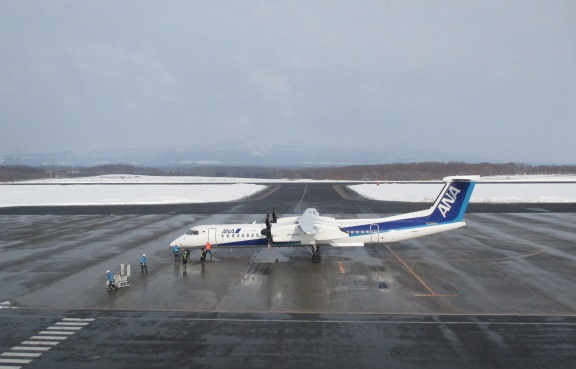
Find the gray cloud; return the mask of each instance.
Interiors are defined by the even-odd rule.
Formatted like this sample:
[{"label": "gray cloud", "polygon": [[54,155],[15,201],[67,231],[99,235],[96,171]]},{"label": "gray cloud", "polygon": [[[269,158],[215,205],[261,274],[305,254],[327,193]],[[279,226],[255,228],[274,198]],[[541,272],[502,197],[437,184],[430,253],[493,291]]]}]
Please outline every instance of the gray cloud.
[{"label": "gray cloud", "polygon": [[114,152],[210,150],[217,148],[245,149],[255,156],[265,156],[278,147],[296,148],[311,153],[367,150],[386,161],[388,152],[401,150],[427,161],[426,152],[438,152],[453,160],[475,159],[504,161],[572,163],[576,154],[574,117],[576,113],[576,7],[571,1],[357,2],[211,2],[109,1],[87,2],[61,1],[6,1],[0,4],[0,155],[51,153],[67,151]]}]

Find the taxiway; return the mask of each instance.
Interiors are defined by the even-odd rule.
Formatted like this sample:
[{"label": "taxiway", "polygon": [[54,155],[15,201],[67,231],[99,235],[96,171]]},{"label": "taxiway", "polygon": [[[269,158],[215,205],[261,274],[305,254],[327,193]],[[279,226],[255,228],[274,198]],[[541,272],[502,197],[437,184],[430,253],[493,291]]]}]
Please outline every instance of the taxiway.
[{"label": "taxiway", "polygon": [[[422,209],[429,204],[383,203],[359,198],[342,185],[323,184],[279,184],[252,198],[226,203],[167,206],[6,208],[0,214],[0,326],[0,365],[40,368],[207,367],[267,368],[312,367],[417,368],[430,365],[446,368],[570,367],[576,345],[576,211],[573,204],[470,205],[467,228],[391,245],[340,248],[322,247],[322,263],[314,265],[306,248],[277,248],[215,249],[213,262],[194,261],[186,267],[173,263],[168,243],[194,224],[261,221],[273,205],[282,215],[297,214],[309,207],[315,207],[324,215],[339,217],[369,217]],[[66,337],[40,355],[29,358],[14,356],[28,339],[65,319],[90,319],[86,327]],[[120,263],[132,263],[130,286],[110,294],[105,293],[104,270],[117,268]],[[142,275],[136,267],[142,252],[149,256],[149,273]],[[9,364],[10,360],[30,361]]]}]

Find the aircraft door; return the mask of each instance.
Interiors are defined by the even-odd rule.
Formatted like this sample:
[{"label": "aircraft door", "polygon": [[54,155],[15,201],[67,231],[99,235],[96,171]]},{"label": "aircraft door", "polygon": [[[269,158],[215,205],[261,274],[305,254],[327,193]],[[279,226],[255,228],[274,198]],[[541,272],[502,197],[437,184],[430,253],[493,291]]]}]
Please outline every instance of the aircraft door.
[{"label": "aircraft door", "polygon": [[213,245],[217,245],[217,235],[216,228],[209,228],[208,233],[208,242],[209,242]]},{"label": "aircraft door", "polygon": [[377,224],[371,224],[370,226],[371,242],[373,243],[377,243],[379,239],[379,225]]}]

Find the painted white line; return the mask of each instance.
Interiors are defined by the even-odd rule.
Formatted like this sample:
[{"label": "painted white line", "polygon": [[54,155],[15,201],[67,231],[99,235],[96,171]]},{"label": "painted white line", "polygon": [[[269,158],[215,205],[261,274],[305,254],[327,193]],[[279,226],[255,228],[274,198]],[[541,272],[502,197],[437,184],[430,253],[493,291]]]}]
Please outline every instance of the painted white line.
[{"label": "painted white line", "polygon": [[29,341],[24,341],[19,344],[22,346],[15,346],[9,351],[0,354],[0,369],[21,369],[21,366],[11,364],[29,364],[34,358],[38,358],[45,352],[51,349],[51,347],[56,345],[87,325],[96,319],[68,318],[63,318],[62,321],[56,323],[45,330],[40,332],[36,335],[29,338]]},{"label": "painted white line", "polygon": [[71,335],[77,332],[73,331],[42,331],[37,334],[41,334],[45,335],[47,334],[62,335]]},{"label": "painted white line", "polygon": [[59,341],[24,341],[20,343],[23,345],[47,345],[52,346],[56,345],[60,343]]},{"label": "painted white line", "polygon": [[91,322],[95,320],[94,318],[63,318],[62,321],[80,321]]},{"label": "painted white line", "polygon": [[31,339],[38,340],[63,340],[67,338],[67,336],[33,336],[29,338]]},{"label": "painted white line", "polygon": [[10,349],[10,350],[21,351],[47,351],[51,349],[51,347],[41,347],[23,346],[15,346]]},{"label": "painted white line", "polygon": [[33,360],[29,359],[1,359],[0,357],[0,363],[13,364],[27,364],[31,362]]},{"label": "painted white line", "polygon": [[73,330],[75,331],[80,330],[84,327],[70,326],[72,327],[64,326],[50,326],[52,327],[48,327],[47,330]]},{"label": "painted white line", "polygon": [[0,357],[38,357],[42,355],[42,353],[34,353],[16,352],[5,352],[1,354],[0,353]]}]

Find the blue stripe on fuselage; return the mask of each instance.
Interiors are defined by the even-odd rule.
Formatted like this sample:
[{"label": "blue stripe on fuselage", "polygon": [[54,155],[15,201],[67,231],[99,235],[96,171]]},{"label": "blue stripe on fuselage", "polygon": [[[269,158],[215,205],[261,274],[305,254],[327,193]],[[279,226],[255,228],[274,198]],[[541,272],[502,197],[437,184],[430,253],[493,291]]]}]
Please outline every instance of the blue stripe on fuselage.
[{"label": "blue stripe on fuselage", "polygon": [[[265,238],[260,238],[258,239],[251,239],[239,241],[225,242],[218,242],[217,247],[231,247],[254,246],[267,246],[269,241]],[[274,242],[272,246],[279,246],[298,245],[301,243],[297,242]]]},{"label": "blue stripe on fuselage", "polygon": [[342,231],[349,233],[350,237],[357,237],[372,233],[374,226],[378,226],[378,233],[385,233],[394,230],[402,230],[432,226],[442,224],[448,224],[462,221],[476,182],[462,181],[456,181],[450,183],[442,194],[439,202],[428,216],[375,223],[371,223],[341,228]]},{"label": "blue stripe on fuselage", "polygon": [[[349,233],[350,237],[354,237],[361,236],[372,233],[371,230],[375,224],[378,228],[378,233],[383,233],[388,232],[394,230],[398,230],[416,228],[424,227],[432,225],[436,225],[437,223],[430,224],[427,220],[427,217],[422,217],[418,218],[408,219],[392,221],[376,223],[372,223],[348,227],[340,228],[344,232]],[[351,233],[353,232],[361,232],[359,233]]]}]

